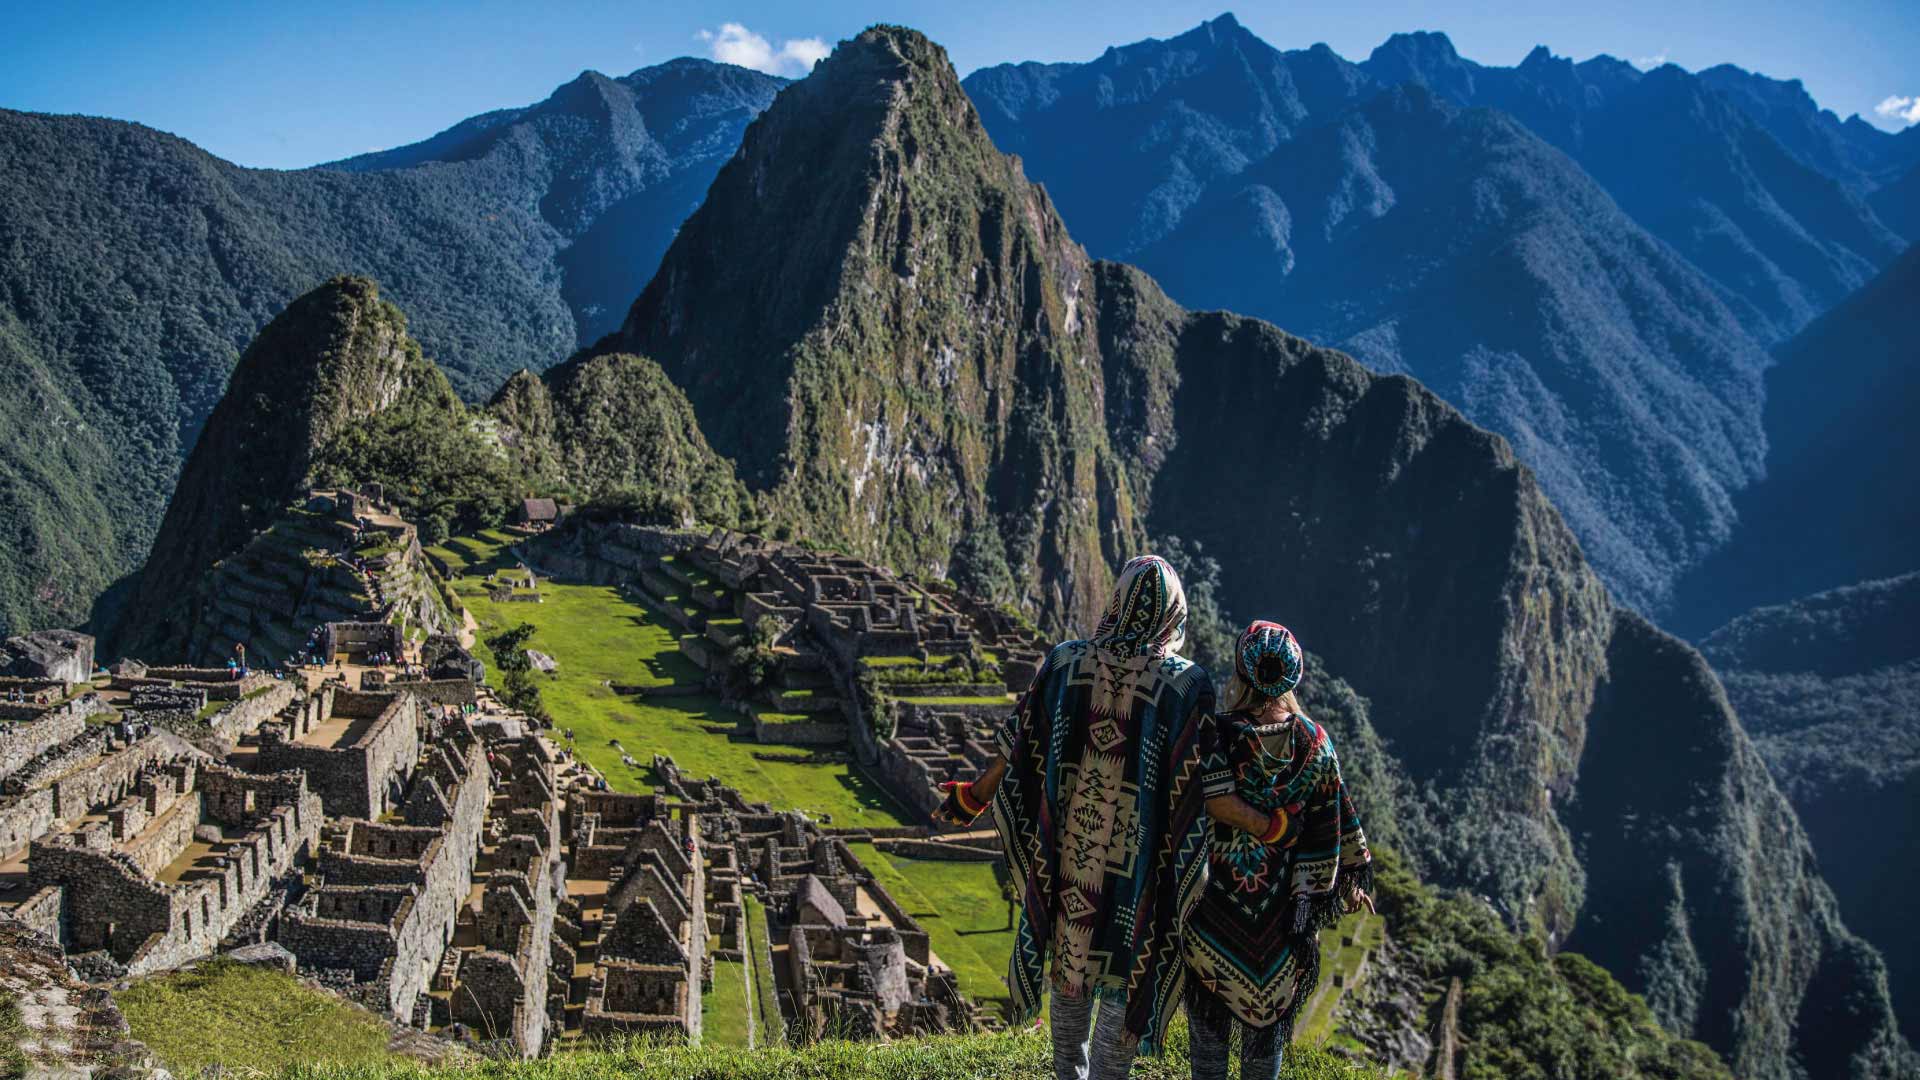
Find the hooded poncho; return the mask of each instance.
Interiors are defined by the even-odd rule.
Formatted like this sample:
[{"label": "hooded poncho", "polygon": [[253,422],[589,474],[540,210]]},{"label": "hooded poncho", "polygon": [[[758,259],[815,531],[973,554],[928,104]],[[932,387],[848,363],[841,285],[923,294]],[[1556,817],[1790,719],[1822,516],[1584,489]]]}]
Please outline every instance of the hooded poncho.
[{"label": "hooded poncho", "polygon": [[[1325,730],[1300,713],[1264,729],[1246,712],[1234,712],[1217,718],[1207,758],[1206,795],[1236,794],[1259,810],[1287,809],[1292,823],[1279,844],[1267,845],[1245,832],[1216,824],[1209,852],[1209,879],[1184,936],[1184,948],[1190,971],[1217,1004],[1251,1029],[1290,1024],[1319,978],[1318,931],[1338,918],[1343,898],[1369,883],[1370,855],[1358,816],[1343,782],[1332,742]],[[1262,735],[1288,734],[1278,753],[1269,750]],[[1299,681],[1295,673],[1281,692]],[[1291,634],[1278,647],[1291,645]]]},{"label": "hooded poncho", "polygon": [[1174,654],[1184,638],[1186,603],[1177,576],[1165,560],[1149,556],[1127,563],[1094,636],[1058,645],[1047,657],[997,739],[1009,767],[992,801],[992,812],[1023,900],[1008,979],[1019,1020],[1038,1012],[1048,982],[1069,997],[1093,993],[1126,1006],[1126,1030],[1154,1053],[1177,1004],[1185,974],[1178,934],[1204,879],[1207,838],[1200,775],[1213,704],[1212,682],[1204,669]]}]

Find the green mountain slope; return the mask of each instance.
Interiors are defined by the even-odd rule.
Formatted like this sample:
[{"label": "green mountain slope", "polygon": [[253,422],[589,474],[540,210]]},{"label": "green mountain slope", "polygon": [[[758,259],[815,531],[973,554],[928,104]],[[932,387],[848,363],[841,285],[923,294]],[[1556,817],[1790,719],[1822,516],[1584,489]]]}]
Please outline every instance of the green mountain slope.
[{"label": "green mountain slope", "polygon": [[[9,373],[23,365],[98,442],[106,470],[79,474],[31,424],[0,425],[0,520],[25,533],[0,558],[0,631],[78,622],[103,586],[134,568],[151,542],[176,477],[241,350],[280,308],[336,273],[373,274],[408,308],[416,333],[462,395],[482,399],[515,369],[550,364],[613,326],[753,114],[769,101],[781,79],[691,59],[611,79],[589,72],[539,105],[495,115],[488,130],[329,168],[283,171],[238,168],[170,135],[117,120],[0,112],[0,309]],[[64,513],[54,503],[111,504],[110,527],[79,551],[60,536]]]},{"label": "green mountain slope", "polygon": [[650,355],[684,389],[709,437],[780,515],[818,539],[883,559],[906,572],[944,574],[956,541],[972,530],[1001,536],[1026,600],[1056,621],[1090,614],[1103,602],[1108,570],[1140,542],[1120,464],[1103,420],[1090,261],[1067,235],[1044,192],[992,147],[942,51],[918,35],[875,32],[788,90],[748,129],[740,153],[720,172],[705,204],[689,219],[623,326],[594,349]]},{"label": "green mountain slope", "polygon": [[445,377],[407,333],[405,317],[366,278],[336,278],[295,301],[250,344],[184,469],[151,552],[107,646],[125,653],[153,656],[182,655],[206,598],[198,587],[216,563],[242,550],[313,484],[385,483],[400,502],[434,514],[450,501],[470,506],[474,499],[497,499],[497,516],[510,492],[506,457],[479,437]]},{"label": "green mountain slope", "polygon": [[502,424],[501,436],[532,482],[544,491],[565,491],[578,498],[617,499],[636,507],[643,503],[675,520],[687,518],[723,525],[738,525],[751,503],[728,461],[719,457],[709,446],[684,395],[651,360],[623,353],[578,357],[537,376],[524,371],[513,376],[491,403],[490,411]]}]

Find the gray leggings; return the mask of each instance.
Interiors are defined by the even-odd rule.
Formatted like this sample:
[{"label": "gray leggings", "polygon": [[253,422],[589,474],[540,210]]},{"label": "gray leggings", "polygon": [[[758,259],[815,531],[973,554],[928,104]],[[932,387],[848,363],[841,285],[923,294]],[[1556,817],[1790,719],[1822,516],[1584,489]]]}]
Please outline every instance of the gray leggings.
[{"label": "gray leggings", "polygon": [[1092,994],[1072,999],[1054,990],[1049,997],[1053,1061],[1056,1080],[1123,1080],[1129,1073],[1135,1048],[1124,1041],[1125,1008],[1118,1002],[1102,1003],[1095,1023],[1095,998]]},{"label": "gray leggings", "polygon": [[1235,1026],[1240,1030],[1241,1063],[1240,1080],[1277,1080],[1290,1024],[1282,1023],[1262,1029],[1252,1029],[1236,1022],[1223,1002],[1190,976],[1187,986],[1186,998],[1190,1033],[1190,1054],[1193,1080],[1228,1080],[1230,1037]]}]

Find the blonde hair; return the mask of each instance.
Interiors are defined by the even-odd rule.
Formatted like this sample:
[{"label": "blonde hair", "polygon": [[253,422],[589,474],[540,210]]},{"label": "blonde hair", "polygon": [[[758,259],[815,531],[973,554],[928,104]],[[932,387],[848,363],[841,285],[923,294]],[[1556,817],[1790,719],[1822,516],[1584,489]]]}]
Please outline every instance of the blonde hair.
[{"label": "blonde hair", "polygon": [[1219,699],[1222,712],[1254,712],[1266,708],[1269,701],[1278,701],[1283,709],[1292,714],[1304,714],[1294,691],[1289,690],[1275,698],[1258,691],[1236,671],[1228,680],[1226,689]]}]

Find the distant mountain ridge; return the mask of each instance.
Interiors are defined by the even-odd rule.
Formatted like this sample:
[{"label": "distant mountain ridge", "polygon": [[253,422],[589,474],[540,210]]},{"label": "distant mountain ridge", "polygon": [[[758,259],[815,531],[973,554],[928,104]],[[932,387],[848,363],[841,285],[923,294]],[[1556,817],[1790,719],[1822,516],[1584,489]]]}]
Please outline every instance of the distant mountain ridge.
[{"label": "distant mountain ridge", "polygon": [[1920,300],[1920,247],[1912,248],[1864,289],[1776,350],[1777,363],[1767,374],[1765,479],[1742,493],[1735,504],[1741,523],[1727,544],[1681,581],[1673,623],[1681,632],[1700,634],[1752,607],[1785,603],[1801,596],[1920,569],[1920,489],[1911,467],[1920,449],[1913,418],[1920,413],[1920,323],[1914,316]]},{"label": "distant mountain ridge", "polygon": [[178,474],[241,349],[286,303],[339,272],[373,273],[412,315],[412,329],[464,396],[482,399],[515,369],[554,363],[615,324],[746,125],[784,81],[744,69],[687,59],[612,80],[590,72],[538,105],[478,117],[427,143],[326,168],[290,171],[238,169],[172,136],[118,121],[0,111],[0,359],[8,385],[32,387],[38,405],[22,423],[0,426],[0,538],[0,630],[78,623],[105,589],[143,559]]},{"label": "distant mountain ridge", "polygon": [[[1764,445],[1759,416],[1764,350],[1858,288],[1904,246],[1863,194],[1897,170],[1908,141],[1842,131],[1874,168],[1835,179],[1796,155],[1704,79],[1670,67],[1646,73],[1606,56],[1576,64],[1539,47],[1513,69],[1464,60],[1442,33],[1397,34],[1356,65],[1325,48],[1275,50],[1227,14],[1179,36],[1113,48],[1086,64],[994,65],[964,80],[998,146],[1021,156],[1095,254],[1138,260],[1182,302],[1268,317],[1387,371],[1410,371],[1510,441],[1539,473],[1617,596],[1652,613],[1666,611],[1676,579],[1731,533],[1733,495],[1757,477]],[[1511,121],[1439,120],[1449,110],[1496,109]]]}]

